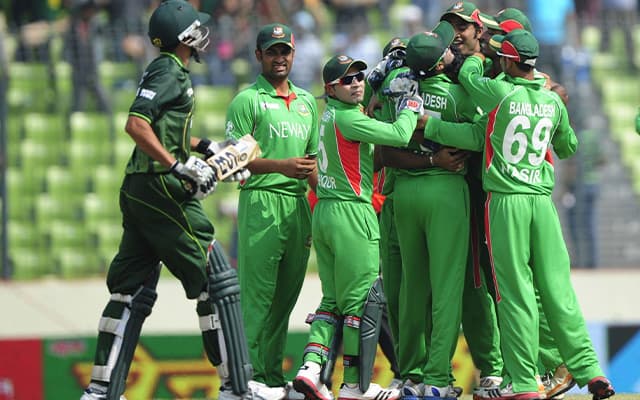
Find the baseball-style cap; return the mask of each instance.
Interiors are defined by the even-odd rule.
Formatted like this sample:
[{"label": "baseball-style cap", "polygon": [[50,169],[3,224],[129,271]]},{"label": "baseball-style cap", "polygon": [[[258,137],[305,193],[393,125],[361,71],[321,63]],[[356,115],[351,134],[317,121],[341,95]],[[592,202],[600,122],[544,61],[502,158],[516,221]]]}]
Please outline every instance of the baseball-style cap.
[{"label": "baseball-style cap", "polygon": [[361,71],[367,69],[367,64],[361,60],[355,60],[346,55],[338,55],[331,58],[323,67],[323,80],[326,85],[346,75],[347,72],[353,65]]},{"label": "baseball-style cap", "polygon": [[490,39],[488,43],[489,47],[494,51],[496,52],[500,51],[502,44],[505,35],[501,35],[497,34],[499,35],[493,35]]},{"label": "baseball-style cap", "polygon": [[479,16],[479,17],[482,23],[485,28],[497,31],[501,31],[502,30],[499,24],[495,18],[494,16],[481,12],[480,11]]},{"label": "baseball-style cap", "polygon": [[432,31],[419,33],[411,37],[407,46],[407,52],[406,61],[409,68],[418,73],[432,70],[442,57],[453,41],[455,34],[453,26],[448,21],[440,21],[436,27]]},{"label": "baseball-style cap", "polygon": [[523,29],[532,32],[532,28],[530,22],[528,18],[523,12],[516,8],[505,8],[497,13],[495,16],[495,20],[499,23],[500,28],[503,32],[508,33],[516,29]]},{"label": "baseball-style cap", "polygon": [[539,45],[533,34],[528,31],[521,29],[517,29],[510,32],[503,37],[500,48],[497,52],[498,55],[509,58],[517,62],[526,64],[531,66],[535,66],[536,60],[539,54]]},{"label": "baseball-style cap", "polygon": [[410,38],[402,37],[394,37],[387,43],[383,49],[383,54],[382,52],[383,57],[385,57],[392,51],[396,49],[406,49],[409,39]]},{"label": "baseball-style cap", "polygon": [[465,21],[470,23],[474,23],[482,27],[483,24],[480,18],[480,12],[474,3],[466,1],[459,1],[454,4],[449,8],[445,12],[441,17],[440,20],[444,20],[447,15],[454,15],[459,17]]},{"label": "baseball-style cap", "polygon": [[274,23],[263,26],[260,30],[257,37],[257,48],[262,51],[266,50],[272,46],[280,43],[285,44],[293,49],[295,49],[294,35],[289,27],[283,24],[278,23]]}]

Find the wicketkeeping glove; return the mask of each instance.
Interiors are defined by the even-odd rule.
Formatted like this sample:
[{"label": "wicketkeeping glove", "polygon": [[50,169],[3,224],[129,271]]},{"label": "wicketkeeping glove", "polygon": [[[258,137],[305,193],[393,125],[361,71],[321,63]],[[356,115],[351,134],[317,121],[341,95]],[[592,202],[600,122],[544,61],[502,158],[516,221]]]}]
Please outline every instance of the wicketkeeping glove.
[{"label": "wicketkeeping glove", "polygon": [[215,191],[217,183],[213,169],[204,161],[192,155],[184,164],[178,161],[175,162],[170,169],[170,172],[179,179],[185,182],[185,188],[197,199],[203,199]]},{"label": "wicketkeeping glove", "polygon": [[419,114],[421,117],[424,113],[423,100],[420,96],[416,95],[407,95],[401,97],[398,101],[396,110],[398,114],[403,110],[408,109]]},{"label": "wicketkeeping glove", "polygon": [[419,86],[412,73],[408,72],[399,74],[395,78],[391,80],[388,90],[385,90],[385,94],[392,97],[407,96],[417,95]]}]

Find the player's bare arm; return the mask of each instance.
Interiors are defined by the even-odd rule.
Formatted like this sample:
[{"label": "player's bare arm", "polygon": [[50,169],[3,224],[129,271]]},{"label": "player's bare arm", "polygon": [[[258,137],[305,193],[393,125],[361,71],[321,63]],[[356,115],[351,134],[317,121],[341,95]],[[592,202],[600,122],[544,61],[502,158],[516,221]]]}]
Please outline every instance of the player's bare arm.
[{"label": "player's bare arm", "polygon": [[316,169],[316,160],[303,157],[294,157],[296,158],[280,159],[273,159],[259,158],[247,165],[252,174],[258,174],[279,173],[288,177],[296,179],[307,179]]},{"label": "player's bare arm", "polygon": [[125,126],[125,130],[132,138],[140,149],[164,166],[171,167],[176,160],[164,147],[158,139],[149,123],[145,120],[136,116],[130,115]]},{"label": "player's bare arm", "polygon": [[460,171],[464,166],[465,161],[470,156],[469,152],[450,147],[443,147],[438,152],[429,154],[417,154],[405,149],[387,146],[381,146],[380,150],[383,165],[387,167],[407,169],[422,169],[434,167],[439,167],[454,172]]}]

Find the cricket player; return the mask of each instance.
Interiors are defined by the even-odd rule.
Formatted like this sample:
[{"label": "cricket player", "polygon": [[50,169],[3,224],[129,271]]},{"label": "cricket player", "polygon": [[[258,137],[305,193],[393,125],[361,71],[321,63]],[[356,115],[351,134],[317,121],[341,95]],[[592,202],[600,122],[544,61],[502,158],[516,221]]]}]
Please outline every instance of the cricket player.
[{"label": "cricket player", "polygon": [[[217,184],[213,170],[201,159],[189,154],[194,150],[210,156],[222,148],[221,144],[192,137],[190,130],[194,108],[194,97],[188,68],[191,58],[199,59],[199,52],[207,48],[209,30],[205,25],[211,16],[197,11],[185,0],[168,0],[160,4],[151,15],[149,23],[149,38],[161,53],[146,68],[129,111],[125,130],[135,142],[135,147],[126,167],[125,175],[120,191],[120,205],[124,230],[118,251],[108,270],[107,285],[111,295],[100,320],[95,360],[90,382],[80,400],[124,399],[125,384],[144,320],[151,312],[157,296],[156,287],[162,262],[180,281],[188,298],[196,300],[205,351],[208,358],[217,368],[222,384],[219,399],[236,400],[250,397],[248,386],[251,372],[242,323],[228,324],[228,320],[240,320],[240,308],[237,302],[238,284],[220,245],[214,239],[214,228],[203,211],[199,200],[213,193]],[[221,307],[218,299],[227,304]]]},{"label": "cricket player", "polygon": [[364,95],[364,71],[367,67],[365,63],[345,55],[331,57],[322,70],[328,100],[326,109],[321,119],[318,164],[319,173],[317,190],[318,202],[315,208],[313,222],[313,235],[323,296],[310,330],[308,343],[304,352],[303,363],[293,383],[297,390],[314,399],[327,400],[330,394],[320,379],[321,368],[326,362],[338,319],[343,319],[344,363],[343,383],[339,392],[339,399],[382,399],[393,400],[401,397],[398,389],[383,389],[379,385],[367,382],[368,390],[361,387],[360,359],[371,354],[360,354],[360,329],[365,301],[379,270],[379,237],[378,222],[371,203],[373,179],[373,144],[406,146],[411,139],[422,104],[421,98],[407,97],[399,102],[399,116],[394,124],[381,122],[366,116],[360,103]]},{"label": "cricket player", "polygon": [[288,26],[277,22],[262,27],[257,36],[255,55],[262,69],[255,82],[239,93],[232,101],[227,111],[226,134],[227,138],[238,138],[247,134],[252,134],[262,149],[262,157],[248,164],[248,168],[252,173],[252,177],[241,183],[238,212],[238,270],[242,295],[241,301],[250,355],[254,370],[254,379],[250,383],[254,392],[259,392],[265,400],[279,400],[285,396],[287,387],[282,368],[284,347],[286,342],[289,317],[301,290],[306,271],[311,245],[311,212],[305,195],[309,185],[314,187],[317,174],[315,158],[318,152],[318,114],[315,99],[309,92],[295,86],[288,78],[294,61],[295,49],[294,35]]},{"label": "cricket player", "polygon": [[547,316],[550,329],[562,357],[578,385],[587,387],[596,400],[608,398],[616,392],[601,370],[570,281],[569,258],[551,195],[554,184],[553,166],[550,152],[551,146],[560,158],[570,157],[577,149],[577,140],[570,124],[565,106],[557,94],[544,88],[545,78],[536,78],[534,68],[539,52],[536,38],[526,30],[515,29],[501,39],[500,62],[505,73],[505,80],[488,80],[482,77],[483,56],[479,54],[468,58],[461,72],[461,83],[472,81],[483,90],[476,92],[465,86],[473,96],[487,96],[497,104],[482,122],[468,125],[468,132],[459,124],[451,124],[430,118],[425,129],[425,137],[455,143],[458,147],[476,151],[483,149],[483,186],[487,194],[485,213],[486,238],[494,272],[501,343],[505,368],[504,380],[499,391],[479,398],[522,399],[537,399],[544,390],[536,378],[539,341],[538,332],[539,316],[535,290],[539,291],[542,309]]}]

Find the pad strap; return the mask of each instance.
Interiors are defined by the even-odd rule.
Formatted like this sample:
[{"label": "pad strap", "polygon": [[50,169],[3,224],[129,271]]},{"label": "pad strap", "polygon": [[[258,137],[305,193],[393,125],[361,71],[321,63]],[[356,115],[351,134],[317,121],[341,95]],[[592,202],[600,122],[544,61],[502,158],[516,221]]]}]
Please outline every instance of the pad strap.
[{"label": "pad strap", "polygon": [[221,328],[220,320],[218,315],[214,313],[199,317],[199,325],[202,332],[210,331],[214,331]]},{"label": "pad strap", "polygon": [[303,357],[308,353],[312,353],[317,354],[324,359],[328,357],[329,353],[329,348],[319,343],[308,343],[304,350]]},{"label": "pad strap", "polygon": [[351,355],[343,355],[343,366],[346,367],[355,367],[359,366],[359,356]]},{"label": "pad strap", "polygon": [[348,315],[344,317],[344,325],[353,328],[359,329],[360,327],[361,318],[357,316],[352,315]]},{"label": "pad strap", "polygon": [[304,323],[311,324],[316,321],[323,321],[328,323],[334,326],[337,324],[337,315],[329,312],[321,311],[316,311],[316,313],[309,313]]}]

